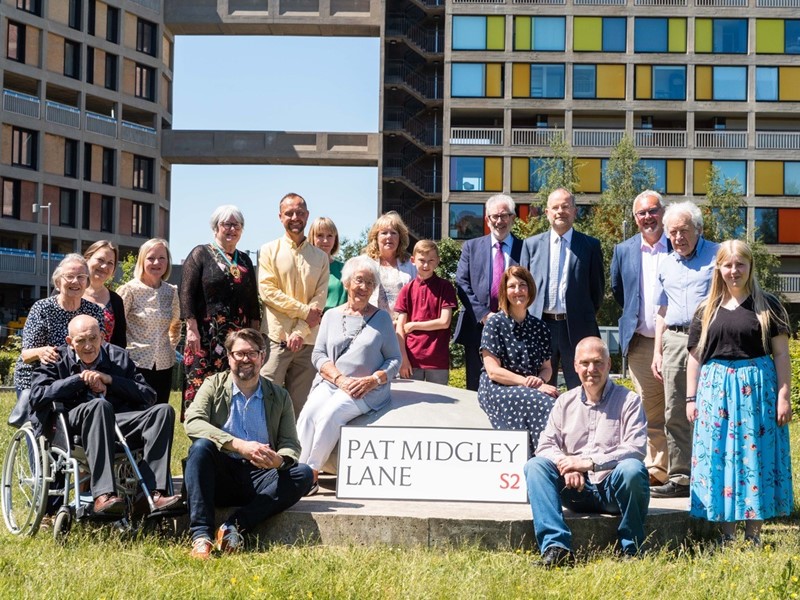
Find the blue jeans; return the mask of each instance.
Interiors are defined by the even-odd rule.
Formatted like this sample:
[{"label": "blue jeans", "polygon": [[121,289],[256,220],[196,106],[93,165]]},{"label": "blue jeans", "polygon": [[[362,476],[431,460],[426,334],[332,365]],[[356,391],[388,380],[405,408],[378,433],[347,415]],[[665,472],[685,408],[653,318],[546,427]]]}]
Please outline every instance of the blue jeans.
[{"label": "blue jeans", "polygon": [[203,536],[213,537],[215,506],[240,506],[231,516],[225,524],[234,524],[243,531],[251,530],[266,519],[291,507],[310,490],[313,482],[313,473],[307,465],[299,463],[284,471],[257,468],[245,460],[234,458],[219,450],[214,443],[207,439],[198,439],[191,445],[185,468],[185,482],[189,508],[191,536],[193,540]]},{"label": "blue jeans", "polygon": [[565,481],[552,460],[541,457],[534,457],[529,460],[524,468],[532,512],[536,539],[541,552],[552,546],[558,546],[571,551],[571,532],[567,526],[562,511],[562,505],[574,512],[621,514],[621,519],[618,529],[618,535],[622,551],[628,554],[636,554],[644,540],[643,525],[648,509],[650,495],[648,472],[642,461],[634,459],[623,459],[607,477],[597,484],[592,484],[587,479],[583,490],[565,489]]}]

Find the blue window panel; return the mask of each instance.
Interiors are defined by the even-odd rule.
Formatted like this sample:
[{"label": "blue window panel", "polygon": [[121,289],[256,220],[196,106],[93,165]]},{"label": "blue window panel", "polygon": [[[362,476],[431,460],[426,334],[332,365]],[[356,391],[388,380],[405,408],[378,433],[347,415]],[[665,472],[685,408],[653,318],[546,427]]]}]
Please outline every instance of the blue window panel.
[{"label": "blue window panel", "polygon": [[662,100],[685,100],[686,96],[686,66],[653,66],[652,71],[653,99]]},{"label": "blue window panel", "polygon": [[529,172],[530,188],[530,192],[538,192],[546,180],[547,170],[545,167],[547,163],[546,163],[545,159],[539,158],[530,159],[530,174]]},{"label": "blue window panel", "polygon": [[559,51],[563,52],[565,49],[565,17],[535,17],[533,20],[533,50],[538,51]]},{"label": "blue window panel", "polygon": [[747,19],[713,19],[713,53],[741,53],[743,54],[747,52]]},{"label": "blue window panel", "polygon": [[595,65],[573,65],[573,98],[579,99],[584,98],[596,98],[596,69]]},{"label": "blue window panel", "polygon": [[800,196],[800,162],[784,162],[784,195],[789,196]]},{"label": "blue window panel", "polygon": [[746,161],[738,161],[716,160],[711,162],[718,170],[720,179],[736,180],[738,185],[735,191],[740,194],[744,194],[746,186]]},{"label": "blue window panel", "polygon": [[450,186],[450,191],[482,191],[484,184],[484,158],[480,157],[451,157],[451,163]]},{"label": "blue window panel", "polygon": [[785,36],[784,41],[786,54],[800,54],[800,20],[785,20]]},{"label": "blue window panel", "polygon": [[626,18],[622,17],[609,17],[603,19],[602,30],[602,49],[606,52],[625,52],[626,48]]},{"label": "blue window panel", "polygon": [[452,22],[452,44],[453,50],[482,50],[486,49],[487,38],[486,27],[486,18],[481,16],[454,16]]},{"label": "blue window panel", "polygon": [[755,238],[766,244],[774,244],[778,243],[778,210],[774,208],[756,208],[754,212],[755,220]]},{"label": "blue window panel", "polygon": [[742,101],[746,100],[747,91],[746,87],[747,77],[747,67],[714,67],[713,72],[713,94],[714,100]]},{"label": "blue window panel", "polygon": [[756,67],[756,101],[778,101],[778,67]]},{"label": "blue window panel", "polygon": [[561,64],[533,64],[531,67],[531,98],[555,98],[560,99],[564,98],[564,89],[565,67]]},{"label": "blue window panel", "polygon": [[660,159],[642,159],[641,162],[643,166],[652,170],[655,177],[654,187],[655,191],[662,193],[666,193],[666,180],[667,176],[666,167],[666,160]]},{"label": "blue window panel", "polygon": [[485,65],[481,64],[465,63],[454,63],[452,66],[451,95],[454,97],[481,97],[485,96]]},{"label": "blue window panel", "polygon": [[636,18],[634,24],[634,51],[637,53],[664,53],[668,52],[668,19],[664,18]]}]

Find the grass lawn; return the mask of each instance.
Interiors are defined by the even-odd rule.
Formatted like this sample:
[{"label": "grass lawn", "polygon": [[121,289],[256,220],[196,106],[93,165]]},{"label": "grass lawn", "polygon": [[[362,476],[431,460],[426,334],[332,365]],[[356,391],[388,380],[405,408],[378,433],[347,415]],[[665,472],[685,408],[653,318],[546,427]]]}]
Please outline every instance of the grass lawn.
[{"label": "grass lawn", "polygon": [[[524,552],[491,552],[470,547],[442,549],[374,547],[274,546],[263,552],[247,552],[202,563],[189,559],[187,539],[174,540],[151,534],[132,539],[106,528],[75,526],[65,546],[58,546],[46,530],[33,538],[14,538],[0,525],[0,598],[292,598],[296,599],[329,598],[499,598],[595,598],[702,599],[796,598],[800,593],[800,512],[791,518],[767,525],[764,532],[765,548],[758,552],[739,547],[716,552],[712,547],[688,546],[672,551],[663,550],[638,561],[621,563],[608,552],[598,552],[573,569],[546,572],[535,564],[537,556]],[[189,444],[181,427],[177,427],[173,459],[175,474]],[[800,469],[800,428],[795,425],[793,431],[794,471]],[[0,424],[0,450],[3,454],[13,430]],[[7,415],[14,399],[8,394],[0,394],[0,414]],[[178,396],[173,393],[172,403],[177,408]]]}]

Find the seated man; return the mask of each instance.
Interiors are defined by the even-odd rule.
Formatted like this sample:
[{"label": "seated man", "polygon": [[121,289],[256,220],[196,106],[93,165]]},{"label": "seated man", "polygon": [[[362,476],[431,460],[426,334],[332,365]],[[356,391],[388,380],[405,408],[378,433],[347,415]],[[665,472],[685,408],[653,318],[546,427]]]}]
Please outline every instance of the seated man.
[{"label": "seated man", "polygon": [[543,556],[543,565],[548,568],[572,563],[571,534],[562,513],[562,505],[576,512],[601,512],[621,515],[618,535],[623,555],[636,556],[644,540],[643,526],[649,503],[649,476],[643,462],[647,445],[646,423],[640,397],[608,379],[611,364],[608,348],[600,338],[586,337],[576,347],[574,365],[582,385],[563,394],[557,400],[551,412],[545,429],[540,436],[537,455],[526,463],[525,472],[537,543]]},{"label": "seated man", "polygon": [[185,483],[188,498],[192,541],[192,558],[209,559],[213,547],[211,536],[214,526],[215,504],[222,506],[241,505],[216,532],[216,544],[219,551],[238,551],[244,543],[239,531],[251,530],[264,520],[291,507],[310,490],[313,480],[311,468],[299,462],[300,446],[296,431],[292,401],[287,391],[259,375],[265,356],[265,343],[261,333],[253,329],[242,329],[228,334],[225,343],[230,370],[206,378],[186,412],[185,429],[192,441],[185,469]]},{"label": "seated man", "polygon": [[[175,412],[169,405],[154,405],[155,393],[139,373],[125,350],[104,342],[96,318],[79,314],[68,325],[67,345],[58,349],[59,359],[55,362],[41,365],[33,372],[30,402],[38,434],[51,431],[53,402],[62,402],[68,411],[66,416],[69,430],[80,434],[90,470],[90,480],[95,515],[120,516],[125,512],[125,501],[116,494],[113,466],[116,437],[114,425],[116,421],[130,445],[143,445],[143,462],[139,465],[145,485],[151,491],[156,512],[174,508],[180,503],[180,496],[165,495],[171,487],[169,467]],[[145,495],[141,492],[133,505],[137,512],[150,511]]]}]

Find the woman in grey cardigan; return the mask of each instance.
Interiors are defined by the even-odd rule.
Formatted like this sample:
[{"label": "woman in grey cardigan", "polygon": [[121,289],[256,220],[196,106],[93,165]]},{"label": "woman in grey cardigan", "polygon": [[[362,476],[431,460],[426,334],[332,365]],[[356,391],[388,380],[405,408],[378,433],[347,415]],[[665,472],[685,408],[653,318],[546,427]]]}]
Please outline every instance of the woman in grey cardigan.
[{"label": "woman in grey cardigan", "polygon": [[314,485],[308,495],[316,493],[318,473],[338,441],[340,428],[359,415],[383,408],[390,400],[390,381],[397,374],[401,360],[400,349],[389,314],[368,302],[379,280],[379,273],[374,261],[363,255],[347,260],[342,272],[342,282],[347,293],[347,303],[329,310],[323,316],[311,359],[318,372],[307,401],[298,419],[297,427],[302,449],[299,462],[310,465],[314,475]]}]

